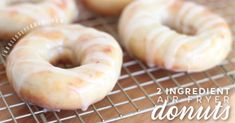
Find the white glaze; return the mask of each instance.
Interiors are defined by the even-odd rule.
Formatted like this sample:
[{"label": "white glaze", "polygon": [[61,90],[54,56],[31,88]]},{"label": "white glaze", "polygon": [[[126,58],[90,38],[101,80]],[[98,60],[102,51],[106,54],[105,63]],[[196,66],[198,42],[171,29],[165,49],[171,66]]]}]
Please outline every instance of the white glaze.
[{"label": "white glaze", "polygon": [[177,13],[175,24],[177,28],[181,28],[182,27],[181,23],[184,23],[182,22],[183,20],[182,19],[189,10],[191,9],[192,5],[193,4],[188,4],[190,5],[184,6],[180,9],[179,13]]},{"label": "white glaze", "polygon": [[[146,19],[147,18],[146,15],[142,15],[144,16],[139,16],[135,18],[135,20],[139,20],[140,21],[131,22],[130,20],[129,28],[126,28],[125,34],[127,35],[125,39],[122,40],[125,40],[124,45],[127,49],[131,48],[129,46],[131,37],[134,31],[136,31],[137,28],[149,25],[156,23],[157,22],[153,19]],[[144,17],[145,19],[143,19]]]},{"label": "white glaze", "polygon": [[[78,88],[70,85],[67,81],[60,81],[62,85],[68,86],[72,90],[67,90],[78,94],[80,98],[81,106],[73,108],[81,108],[84,110],[86,110],[88,106],[99,100],[100,100],[110,92],[114,86],[120,74],[121,65],[122,59],[122,54],[121,49],[113,38],[105,33],[101,33],[93,29],[93,30],[81,26],[71,25],[67,26],[48,27],[37,30],[31,33],[27,36],[18,44],[16,46],[8,57],[7,64],[8,65],[7,70],[8,77],[12,77],[11,79],[15,90],[19,95],[22,88],[28,80],[32,80],[32,75],[38,74],[45,71],[54,74],[52,80],[56,80],[56,75],[63,75],[65,80],[68,78],[85,82],[85,84]],[[77,52],[75,57],[79,58],[81,54],[85,55],[83,60],[81,58],[81,66],[76,67],[71,69],[64,69],[52,66],[49,62],[57,53],[62,51],[54,50],[59,46],[64,46],[69,47],[71,45],[70,50]],[[47,30],[49,34],[49,32],[54,32],[54,30],[61,31],[59,30],[64,30],[60,33],[65,35],[61,38],[68,36],[69,33],[74,35],[74,31],[69,28],[75,26],[77,28],[77,32],[81,32],[76,34],[76,40],[72,37],[73,40],[64,41],[64,39],[55,39],[48,37],[43,37],[43,34],[39,33],[42,37],[36,34],[39,32]],[[90,39],[86,41],[75,41],[80,39],[85,33]],[[92,46],[97,46],[97,51],[88,53],[86,51]],[[112,52],[105,52],[104,47],[110,47]],[[33,51],[26,54],[22,54],[22,51],[28,52],[29,51]],[[45,89],[47,89],[47,84],[50,83],[44,83]],[[77,100],[70,100],[73,101],[79,101]],[[40,42],[40,45],[36,44]],[[69,104],[63,104],[66,105],[71,105]],[[65,44],[69,44],[68,46]],[[61,107],[62,109],[65,107]]]},{"label": "white glaze", "polygon": [[[156,51],[156,49],[158,49],[164,41],[164,39],[159,41],[155,41],[156,38],[162,37],[162,35],[159,35],[159,37],[157,37],[159,33],[165,32],[166,31],[170,29],[167,28],[159,27],[155,29],[150,32],[147,37],[146,44],[146,58],[149,66],[153,67],[154,65],[154,57],[155,57],[154,55]],[[155,44],[155,42],[157,43],[159,44]]]},{"label": "white glaze", "polygon": [[[12,38],[16,34],[19,32],[23,32],[22,35],[24,35],[31,30],[37,27],[45,26],[48,25],[52,25],[60,23],[65,23],[67,24],[72,22],[77,18],[78,14],[78,9],[75,3],[75,0],[48,0],[38,1],[38,3],[32,3],[29,1],[16,1],[17,3],[13,5],[11,5],[11,1],[7,0],[1,0],[0,2],[1,6],[0,11],[0,21],[1,19],[0,28],[0,35],[7,35],[4,37],[0,37],[1,38],[7,39]],[[62,21],[57,21],[55,20],[64,20]],[[44,24],[43,23],[43,22],[48,22]]]},{"label": "white glaze", "polygon": [[177,52],[181,47],[183,45],[186,43],[190,42],[191,40],[185,36],[181,36],[173,40],[169,46],[168,45],[168,50],[166,52],[164,59],[166,68],[168,69],[172,69],[175,61],[175,57],[177,53]]},{"label": "white glaze", "polygon": [[[160,48],[163,43],[167,40],[167,38],[171,37],[173,34],[176,34],[172,31],[167,32],[169,33],[161,33],[161,31],[159,31],[158,35],[159,33],[158,38],[157,36],[155,41],[154,39],[154,45],[151,43],[146,43],[146,46],[152,46],[148,48],[145,48],[149,50],[146,52],[147,60],[147,62],[149,66],[155,66],[153,65],[154,63],[154,57],[156,56],[154,56],[156,52],[155,51]],[[165,31],[169,29],[164,29]]]},{"label": "white glaze", "polygon": [[[171,2],[167,1],[162,1],[148,0],[148,2],[143,1],[139,2],[137,1],[132,4],[125,9],[121,17],[119,24],[119,31],[122,43],[127,49],[127,51],[132,53],[139,58],[143,60],[143,54],[138,56],[139,51],[137,49],[141,50],[145,50],[145,61],[148,65],[148,66],[152,67],[159,63],[163,67],[170,70],[181,71],[188,71],[195,72],[208,69],[216,65],[222,61],[227,55],[231,49],[231,33],[224,19],[212,13],[202,6],[186,1],[172,0]],[[193,28],[196,34],[192,36],[186,36],[186,34],[179,34],[175,31],[170,29],[169,30],[162,28],[167,26],[165,25],[169,25],[185,33],[189,33],[192,32],[191,28]],[[134,30],[143,28],[146,26],[152,25],[156,29],[151,29],[147,32],[143,34],[136,34]],[[146,46],[143,48],[133,44],[134,43],[142,42],[143,40]],[[182,1],[182,7],[178,8],[168,8],[171,7],[175,7],[174,4],[178,4],[178,1],[180,5]],[[196,58],[202,58],[206,58],[204,63]],[[192,44],[198,45],[193,48],[194,49],[189,49]],[[185,46],[182,51],[186,52],[177,52],[184,47],[181,46]],[[220,50],[217,44],[220,44],[222,48]],[[164,66],[162,65],[160,61],[164,61]],[[168,45],[163,45],[166,41]],[[130,46],[134,48],[130,51]],[[216,52],[220,53],[217,57]],[[178,9],[176,13],[173,10]],[[138,35],[141,35],[141,38],[138,38]],[[134,39],[130,42],[130,38]],[[156,62],[155,60],[161,60]],[[218,24],[219,26],[214,26]]]}]

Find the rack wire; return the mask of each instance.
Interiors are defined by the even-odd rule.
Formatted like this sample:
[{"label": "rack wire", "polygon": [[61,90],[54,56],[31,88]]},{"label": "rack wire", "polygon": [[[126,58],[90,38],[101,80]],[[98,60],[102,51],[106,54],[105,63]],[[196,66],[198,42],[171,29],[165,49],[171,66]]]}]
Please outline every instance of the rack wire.
[{"label": "rack wire", "polygon": [[[209,86],[211,88],[217,87],[218,88],[234,88],[235,82],[235,47],[227,59],[220,65],[210,70],[199,73],[175,73],[157,68],[158,67],[149,68],[142,62],[130,56],[125,52],[124,55],[124,63],[122,67],[122,72],[118,82],[113,91],[108,94],[105,99],[89,107],[87,111],[76,110],[72,111],[52,111],[48,112],[41,108],[24,102],[18,97],[7,80],[4,65],[0,65],[0,122],[5,123],[12,122],[16,123],[21,122],[32,122],[43,123],[48,122],[52,123],[59,122],[79,122],[83,123],[94,122],[109,122],[118,121],[122,119],[152,111],[155,105],[160,105],[156,103],[156,98],[159,96],[168,96],[165,94],[166,88],[176,88],[185,87],[189,88],[198,87],[205,88]],[[195,2],[208,6],[213,11],[224,17],[228,22],[233,33],[233,37],[235,38],[235,0],[196,0]],[[117,24],[117,18],[105,18],[98,16],[87,16],[80,20],[79,23],[105,31],[111,34],[118,39],[116,28]],[[180,99],[178,103],[186,101],[186,97],[184,94]],[[159,94],[157,91],[160,87],[164,92]],[[0,63],[4,63],[4,59],[2,59]],[[176,103],[172,103],[168,105],[173,105]]]}]

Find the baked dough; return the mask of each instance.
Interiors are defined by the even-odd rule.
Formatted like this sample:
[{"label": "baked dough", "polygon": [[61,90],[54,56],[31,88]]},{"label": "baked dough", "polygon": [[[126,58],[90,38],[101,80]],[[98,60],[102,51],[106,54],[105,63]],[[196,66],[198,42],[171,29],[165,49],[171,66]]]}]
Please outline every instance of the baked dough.
[{"label": "baked dough", "polygon": [[[119,77],[122,63],[122,52],[120,47],[113,37],[107,34],[96,30],[78,25],[63,25],[59,26],[44,27],[31,32],[19,41],[7,58],[6,70],[9,81],[13,86],[17,94],[24,100],[42,107],[53,110],[61,109],[70,110],[82,108],[81,109],[86,110],[88,106],[104,98],[114,87]],[[77,67],[64,69],[60,67],[56,67],[54,63],[59,60],[68,60]]]},{"label": "baked dough", "polygon": [[204,7],[188,1],[176,0],[139,0],[132,3],[126,7],[121,17],[119,24],[119,31],[122,45],[126,48],[129,53],[143,61],[144,61],[151,67],[156,65],[159,67],[174,71],[180,71],[197,72],[209,69],[217,65],[223,61],[231,50],[232,44],[232,36],[228,26],[225,20],[219,16],[211,12]]},{"label": "baked dough", "polygon": [[132,1],[134,0],[83,0],[84,4],[90,9],[100,14],[105,15],[117,15],[121,13],[122,9]]},{"label": "baked dough", "polygon": [[39,26],[44,26],[53,24],[70,23],[75,20],[78,15],[78,8],[77,8],[75,0],[0,0],[0,41],[8,41],[17,35],[17,39],[26,33],[35,28]]}]

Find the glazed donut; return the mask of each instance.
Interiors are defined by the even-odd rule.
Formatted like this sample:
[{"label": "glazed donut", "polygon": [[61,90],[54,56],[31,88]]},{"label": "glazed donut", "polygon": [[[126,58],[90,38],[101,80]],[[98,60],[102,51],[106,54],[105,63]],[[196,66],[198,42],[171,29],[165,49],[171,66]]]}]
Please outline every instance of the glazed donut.
[{"label": "glazed donut", "polygon": [[222,62],[226,57],[231,49],[232,43],[232,37],[228,26],[224,19],[211,12],[204,7],[191,2],[178,0],[138,0],[127,6],[120,18],[119,27],[118,26],[122,45],[126,48],[129,53],[147,63],[151,67],[156,65],[162,68],[174,71],[179,71],[198,72],[209,69]]},{"label": "glazed donut", "polygon": [[[42,107],[53,110],[62,109],[69,110],[81,108],[82,110],[86,110],[88,106],[104,98],[112,89],[116,83],[120,74],[122,59],[122,52],[120,47],[113,37],[107,34],[96,30],[78,25],[62,25],[60,26],[43,27],[32,31],[18,42],[7,58],[6,69],[8,79],[13,86],[17,94],[24,100]],[[56,67],[54,63],[65,60],[69,61],[78,67],[64,69],[60,67]]]},{"label": "glazed donut", "polygon": [[134,0],[83,0],[84,4],[90,9],[100,14],[105,15],[117,15],[121,13],[122,9],[132,1]]},{"label": "glazed donut", "polygon": [[[62,21],[64,22],[62,23],[69,23],[73,21],[77,17],[78,13],[78,9],[76,5],[75,0],[0,0],[0,39],[3,40],[8,40],[14,36],[18,33],[24,34],[25,30],[29,31],[34,27],[26,28],[29,27],[31,23],[32,24],[36,24],[38,26],[55,24],[57,20]],[[44,21],[44,24],[40,24],[43,23]]]}]

